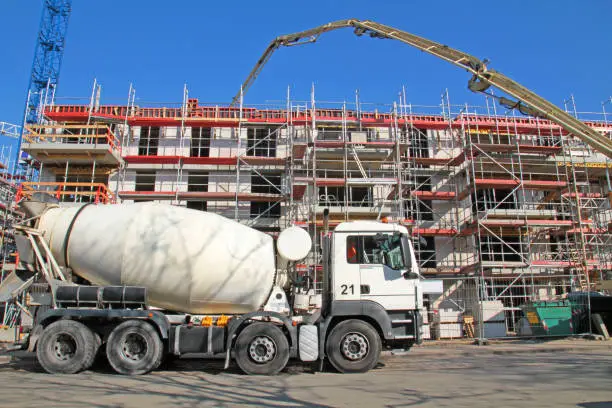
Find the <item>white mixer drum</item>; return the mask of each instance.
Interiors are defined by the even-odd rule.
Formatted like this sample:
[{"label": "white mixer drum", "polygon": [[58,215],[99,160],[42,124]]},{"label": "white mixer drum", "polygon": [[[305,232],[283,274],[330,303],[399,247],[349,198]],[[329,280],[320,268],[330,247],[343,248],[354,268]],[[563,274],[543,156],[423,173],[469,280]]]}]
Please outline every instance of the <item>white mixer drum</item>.
[{"label": "white mixer drum", "polygon": [[129,285],[147,287],[149,305],[175,311],[195,314],[244,313],[257,310],[265,303],[273,285],[275,273],[275,259],[273,241],[270,236],[218,215],[169,205],[153,203],[135,203],[137,204],[97,205],[51,208],[42,215],[38,227],[49,244],[53,254],[61,265],[68,265],[78,275],[97,285]]}]

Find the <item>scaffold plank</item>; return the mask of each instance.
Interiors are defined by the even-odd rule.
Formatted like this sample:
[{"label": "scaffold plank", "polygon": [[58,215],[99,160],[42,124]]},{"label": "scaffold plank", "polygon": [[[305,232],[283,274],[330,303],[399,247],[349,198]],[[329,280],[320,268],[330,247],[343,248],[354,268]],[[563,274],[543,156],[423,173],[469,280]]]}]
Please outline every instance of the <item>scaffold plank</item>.
[{"label": "scaffold plank", "polygon": [[182,160],[184,164],[212,165],[236,165],[237,161],[236,157],[183,157]]},{"label": "scaffold plank", "polygon": [[518,153],[540,154],[545,155],[553,154],[557,153],[561,151],[561,146],[542,146],[523,144],[491,144],[475,143],[474,147],[485,152]]},{"label": "scaffold plank", "polygon": [[153,155],[127,155],[123,157],[125,162],[129,164],[178,164],[180,160],[180,156],[175,156]]},{"label": "scaffold plank", "polygon": [[438,191],[411,191],[410,195],[423,200],[447,201],[452,200],[456,197],[456,192]]},{"label": "scaffold plank", "polygon": [[296,177],[294,181],[298,183],[308,184],[310,185],[315,183],[319,186],[342,186],[346,185],[347,180],[343,178],[316,178],[316,179],[309,177]]},{"label": "scaffold plank", "polygon": [[526,189],[532,189],[553,190],[567,186],[567,181],[541,180],[529,180],[507,179],[489,179],[477,178],[473,181],[476,188],[510,188],[522,185]]},{"label": "scaffold plank", "polygon": [[412,229],[412,234],[415,236],[444,236],[448,237],[455,236],[458,231],[452,228],[421,228],[417,227]]}]

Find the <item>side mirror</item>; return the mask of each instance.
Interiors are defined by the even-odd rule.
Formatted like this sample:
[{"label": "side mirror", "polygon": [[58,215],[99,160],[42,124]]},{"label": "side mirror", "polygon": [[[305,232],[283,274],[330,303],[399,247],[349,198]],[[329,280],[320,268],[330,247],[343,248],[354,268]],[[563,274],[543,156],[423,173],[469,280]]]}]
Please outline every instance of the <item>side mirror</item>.
[{"label": "side mirror", "polygon": [[417,273],[410,271],[408,271],[403,274],[403,277],[407,280],[417,279],[421,276]]}]

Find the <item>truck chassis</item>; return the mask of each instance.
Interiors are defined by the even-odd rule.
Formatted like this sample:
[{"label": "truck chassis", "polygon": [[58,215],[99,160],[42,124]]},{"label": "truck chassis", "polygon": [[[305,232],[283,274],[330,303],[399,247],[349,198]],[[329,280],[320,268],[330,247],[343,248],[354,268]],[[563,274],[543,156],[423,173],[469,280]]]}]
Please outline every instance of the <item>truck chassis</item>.
[{"label": "truck chassis", "polygon": [[28,338],[27,349],[35,352],[41,365],[49,373],[73,374],[90,368],[96,356],[103,352],[112,367],[118,374],[131,375],[145,374],[158,368],[164,358],[195,353],[210,357],[224,353],[226,370],[233,356],[241,370],[251,375],[275,375],[284,369],[289,359],[294,357],[306,362],[319,360],[322,368],[325,357],[341,373],[365,372],[373,368],[378,361],[383,346],[390,348],[407,348],[421,341],[419,334],[419,312],[405,311],[414,318],[401,320],[404,326],[409,325],[413,333],[398,340],[393,334],[393,322],[378,313],[362,315],[374,306],[364,302],[357,302],[352,313],[339,315],[331,314],[324,318],[319,317],[312,323],[298,324],[286,316],[273,312],[257,312],[236,316],[228,321],[222,317],[217,318],[216,324],[204,325],[190,323],[191,316],[180,316],[183,322],[173,324],[168,315],[156,310],[77,308],[56,308],[43,313]]}]

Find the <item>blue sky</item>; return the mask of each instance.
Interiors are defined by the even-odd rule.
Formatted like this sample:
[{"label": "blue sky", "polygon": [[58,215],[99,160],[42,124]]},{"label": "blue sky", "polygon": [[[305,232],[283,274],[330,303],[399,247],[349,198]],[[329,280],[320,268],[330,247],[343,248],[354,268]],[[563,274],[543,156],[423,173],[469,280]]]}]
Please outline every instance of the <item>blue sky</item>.
[{"label": "blue sky", "polygon": [[[183,83],[187,82],[191,96],[210,102],[229,102],[269,41],[276,36],[302,30],[337,19],[349,18],[372,19],[440,42],[492,61],[490,65],[560,106],[573,93],[580,111],[601,111],[601,103],[612,94],[612,0],[574,1],[567,0],[495,2],[445,1],[374,1],[350,0],[296,2],[278,1],[235,1],[231,2],[132,0],[74,0],[58,94],[62,97],[88,97],[94,76],[103,85],[102,102],[124,104],[127,97],[129,82],[134,82],[139,104],[181,102]],[[468,74],[442,61],[397,42],[355,37],[349,28],[322,36],[317,44],[281,49],[275,54],[249,92],[244,102],[254,104],[284,99],[289,84],[296,99],[308,99],[311,83],[315,83],[318,100],[353,101],[355,89],[359,89],[363,101],[388,104],[393,102],[402,86],[406,87],[408,100],[414,104],[435,105],[440,104],[440,94],[448,87],[452,103],[483,102],[466,90]],[[3,61],[0,65],[0,121],[20,122],[41,10],[41,0],[3,0],[0,45]]]}]

